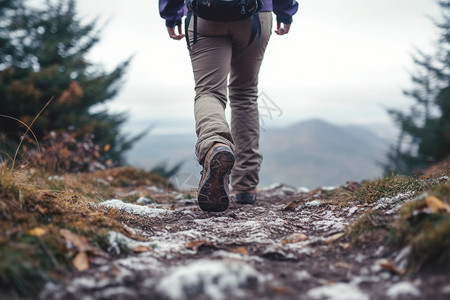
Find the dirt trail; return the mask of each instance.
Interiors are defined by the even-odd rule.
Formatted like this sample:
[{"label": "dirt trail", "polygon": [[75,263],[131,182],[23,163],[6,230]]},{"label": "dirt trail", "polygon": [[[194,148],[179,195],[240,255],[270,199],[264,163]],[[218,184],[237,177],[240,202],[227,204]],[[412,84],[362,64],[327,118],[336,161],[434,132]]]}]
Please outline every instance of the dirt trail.
[{"label": "dirt trail", "polygon": [[108,200],[98,207],[103,210],[118,209],[123,223],[132,232],[145,238],[141,241],[132,240],[118,233],[110,233],[110,253],[121,254],[115,258],[99,257],[91,258],[91,267],[88,271],[79,273],[64,284],[48,284],[39,297],[43,299],[379,299],[450,299],[450,275],[398,275],[406,268],[409,249],[393,250],[384,246],[376,239],[371,238],[358,247],[352,245],[343,233],[347,225],[369,208],[383,209],[387,214],[394,214],[399,206],[413,196],[407,194],[379,201],[371,207],[350,206],[341,209],[323,204],[318,193],[305,193],[280,185],[260,191],[257,204],[253,206],[243,206],[232,203],[229,209],[222,213],[209,213],[199,210],[194,200],[184,199],[178,194],[176,205],[151,204],[147,205],[131,204],[116,200]]}]

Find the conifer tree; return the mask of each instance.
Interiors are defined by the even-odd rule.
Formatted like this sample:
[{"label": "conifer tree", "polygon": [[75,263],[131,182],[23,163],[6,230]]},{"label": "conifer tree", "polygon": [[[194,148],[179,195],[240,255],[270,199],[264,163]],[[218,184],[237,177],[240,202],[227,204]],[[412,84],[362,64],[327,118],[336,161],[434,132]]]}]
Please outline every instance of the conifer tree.
[{"label": "conifer tree", "polygon": [[[32,127],[35,134],[40,139],[51,131],[74,129],[81,139],[86,132],[94,135],[94,142],[107,151],[103,153],[105,157],[119,163],[123,163],[123,152],[131,147],[132,143],[140,137],[127,138],[120,133],[120,127],[126,120],[125,114],[113,114],[91,109],[96,105],[104,103],[117,95],[121,86],[121,79],[130,63],[130,59],[121,63],[111,72],[105,72],[97,65],[87,60],[85,55],[100,41],[100,32],[97,28],[96,20],[86,22],[77,16],[76,0],[48,1],[41,7],[31,7],[26,0],[0,0],[0,95],[1,103],[0,114],[16,118],[29,124],[49,100],[54,98]],[[26,129],[17,123],[10,120],[0,119],[0,133],[8,143],[17,142]]]},{"label": "conifer tree", "polygon": [[408,112],[404,112],[392,109],[388,111],[400,129],[400,134],[396,145],[391,148],[388,154],[388,162],[385,166],[386,173],[395,172],[411,174],[421,170],[448,157],[450,153],[450,0],[438,1],[442,14],[442,20],[434,22],[440,33],[435,52],[427,55],[420,50],[413,58],[416,68],[416,72],[410,76],[414,86],[411,90],[403,91],[405,95],[413,99],[415,103]]}]

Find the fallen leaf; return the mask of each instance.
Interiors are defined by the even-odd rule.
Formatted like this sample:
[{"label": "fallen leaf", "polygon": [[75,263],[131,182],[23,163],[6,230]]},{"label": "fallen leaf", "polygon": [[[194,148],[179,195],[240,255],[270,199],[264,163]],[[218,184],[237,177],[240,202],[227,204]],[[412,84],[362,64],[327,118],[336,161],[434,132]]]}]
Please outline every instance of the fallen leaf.
[{"label": "fallen leaf", "polygon": [[40,227],[36,227],[32,229],[28,231],[27,230],[27,234],[32,236],[39,237],[47,233],[47,230]]},{"label": "fallen leaf", "polygon": [[351,269],[351,267],[348,263],[344,262],[338,262],[333,265],[336,267],[338,267],[346,269]]},{"label": "fallen leaf", "polygon": [[73,264],[76,269],[81,272],[89,269],[89,261],[86,252],[82,251],[83,252],[79,252],[72,261]]},{"label": "fallen leaf", "polygon": [[303,241],[309,238],[304,234],[302,233],[295,233],[288,236],[280,242],[284,245],[290,243],[295,243]]},{"label": "fallen leaf", "polygon": [[190,241],[187,246],[187,248],[192,250],[196,251],[203,245],[210,245],[210,243],[200,240],[196,240],[198,241]]},{"label": "fallen leaf", "polygon": [[293,202],[288,203],[283,209],[283,211],[295,211],[298,206],[298,204],[292,201]]},{"label": "fallen leaf", "polygon": [[62,229],[61,228],[60,233],[66,240],[67,241],[73,244],[76,249],[81,252],[89,251],[93,249],[94,248],[90,245],[85,237],[81,237],[66,229]]},{"label": "fallen leaf", "polygon": [[289,291],[285,288],[280,286],[275,286],[271,285],[270,287],[273,292],[280,294],[285,294]]},{"label": "fallen leaf", "polygon": [[431,195],[428,195],[426,198],[426,202],[428,207],[432,213],[434,213],[445,212],[450,213],[450,206],[435,196]]},{"label": "fallen leaf", "polygon": [[337,233],[329,237],[326,241],[326,243],[332,243],[344,236],[345,234],[344,232],[340,232],[338,233]]},{"label": "fallen leaf", "polygon": [[343,249],[348,249],[350,247],[350,243],[344,243],[342,246]]},{"label": "fallen leaf", "polygon": [[405,273],[405,271],[399,268],[393,263],[387,260],[383,260],[379,262],[379,264],[381,267],[383,269],[399,275],[404,275]]},{"label": "fallen leaf", "polygon": [[248,250],[244,247],[237,247],[235,248],[230,250],[230,251],[235,253],[239,253],[243,255],[247,255],[249,254]]},{"label": "fallen leaf", "polygon": [[145,246],[139,245],[141,246],[134,247],[131,251],[136,253],[147,252],[152,251],[152,248]]}]

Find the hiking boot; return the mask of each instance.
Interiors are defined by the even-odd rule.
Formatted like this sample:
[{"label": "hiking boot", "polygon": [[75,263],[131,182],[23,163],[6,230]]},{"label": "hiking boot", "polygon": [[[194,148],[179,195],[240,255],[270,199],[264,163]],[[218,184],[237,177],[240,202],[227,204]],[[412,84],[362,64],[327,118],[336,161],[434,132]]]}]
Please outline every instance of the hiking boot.
[{"label": "hiking boot", "polygon": [[229,202],[229,175],[236,159],[231,149],[226,145],[221,143],[217,143],[209,150],[205,158],[202,174],[202,177],[199,184],[198,193],[198,203],[200,208],[205,211],[216,212],[224,211],[228,208]]},{"label": "hiking boot", "polygon": [[235,195],[235,202],[241,204],[251,204],[255,203],[256,199],[256,192],[254,189],[253,191],[243,192],[236,192]]}]

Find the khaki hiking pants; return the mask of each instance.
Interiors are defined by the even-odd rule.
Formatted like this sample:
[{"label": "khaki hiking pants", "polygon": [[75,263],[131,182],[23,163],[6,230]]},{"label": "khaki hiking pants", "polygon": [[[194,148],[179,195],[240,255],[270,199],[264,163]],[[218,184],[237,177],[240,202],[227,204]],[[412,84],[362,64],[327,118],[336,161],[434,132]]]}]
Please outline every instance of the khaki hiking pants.
[{"label": "khaki hiking pants", "polygon": [[[190,53],[193,69],[196,94],[194,108],[197,135],[196,154],[198,161],[202,164],[208,150],[216,143],[223,143],[228,145],[234,152],[236,159],[234,167],[231,173],[231,185],[234,191],[250,191],[256,188],[259,181],[259,171],[262,160],[262,156],[259,150],[259,117],[257,100],[258,96],[258,75],[266,47],[270,38],[272,27],[272,12],[260,12],[259,16],[262,30],[260,43],[255,39],[248,49],[244,52],[248,45],[252,26],[251,18],[246,20],[233,22],[215,22],[198,18],[197,29],[197,42],[193,44],[193,19],[189,25],[189,34],[191,49]],[[227,91],[231,109],[231,131],[227,122],[224,111],[227,104]]]}]

